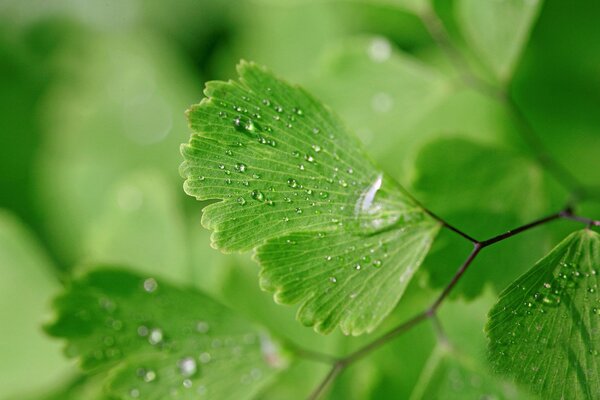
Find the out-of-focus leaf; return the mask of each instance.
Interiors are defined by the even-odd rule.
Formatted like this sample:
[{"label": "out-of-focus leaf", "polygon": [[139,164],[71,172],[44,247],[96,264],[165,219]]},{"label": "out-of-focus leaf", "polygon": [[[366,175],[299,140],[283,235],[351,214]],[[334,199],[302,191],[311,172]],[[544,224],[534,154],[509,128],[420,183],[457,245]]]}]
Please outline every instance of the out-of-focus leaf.
[{"label": "out-of-focus leaf", "polygon": [[243,318],[199,292],[191,289],[180,289],[154,279],[115,269],[100,269],[72,282],[66,293],[55,300],[57,320],[47,327],[48,333],[67,340],[67,354],[79,357],[81,365],[86,371],[110,370],[107,389],[111,396],[123,399],[135,398],[160,399],[177,394],[180,398],[195,399],[201,394],[212,398],[249,398],[273,377],[277,370],[285,364],[285,360],[267,332],[256,327]]},{"label": "out-of-focus leaf", "polygon": [[532,392],[548,398],[595,399],[600,391],[598,376],[600,369],[600,343],[598,333],[600,320],[598,268],[600,264],[600,234],[588,229],[572,233],[541,260],[528,272],[517,280],[501,294],[497,304],[491,309],[486,329],[489,340],[488,347],[490,359],[494,370],[513,379],[529,388]]},{"label": "out-of-focus leaf", "polygon": [[528,39],[529,34],[536,19],[542,0],[491,0],[487,1],[475,0],[458,0],[456,6],[457,17],[462,30],[465,37],[474,50],[501,81],[509,79],[516,64],[519,56]]},{"label": "out-of-focus leaf", "polygon": [[[174,281],[189,283],[192,277],[189,264],[187,235],[185,231],[182,211],[169,184],[162,174],[148,171],[139,171],[126,176],[111,189],[106,197],[107,203],[97,219],[88,229],[88,235],[85,241],[84,259],[88,265],[99,264],[116,264],[125,265],[146,274],[162,276]],[[203,263],[199,263],[194,268],[204,268]]]},{"label": "out-of-focus leaf", "polygon": [[54,60],[61,73],[50,89],[44,103],[43,123],[45,143],[41,151],[41,161],[37,168],[39,179],[39,203],[43,210],[50,240],[62,257],[71,263],[82,256],[82,240],[85,230],[103,208],[111,189],[130,171],[145,168],[161,170],[173,181],[172,191],[178,190],[176,179],[178,159],[177,146],[184,140],[187,129],[182,111],[192,100],[198,82],[191,77],[180,57],[157,38],[149,34],[131,34],[125,40],[122,36],[97,35],[81,32],[81,36],[64,45],[61,55]]},{"label": "out-of-focus leaf", "polygon": [[331,48],[321,63],[318,76],[309,83],[309,87],[326,103],[334,107],[372,152],[379,155],[386,152],[392,146],[399,151],[399,159],[409,156],[416,142],[423,140],[414,138],[414,133],[411,129],[421,120],[430,116],[434,108],[452,92],[452,83],[445,77],[415,58],[396,50],[386,38],[379,37],[349,39]]},{"label": "out-of-focus leaf", "polygon": [[2,398],[25,394],[55,383],[68,371],[70,364],[62,357],[59,346],[44,334],[41,327],[47,312],[51,297],[60,286],[55,276],[51,276],[51,267],[49,261],[30,233],[8,212],[0,210],[0,297],[0,313],[2,320],[0,327],[0,385]]},{"label": "out-of-focus leaf", "polygon": [[[438,140],[430,143],[421,150],[415,163],[414,193],[424,205],[457,227],[478,239],[482,240],[555,212],[564,206],[565,196],[534,161],[518,153],[505,148],[479,144],[465,139],[453,138]],[[523,272],[522,266],[534,261],[549,249],[555,234],[555,228],[543,227],[525,234],[517,240],[508,240],[488,249],[478,257],[473,268],[461,281],[454,293],[472,298],[481,293],[486,283],[491,283],[498,292]],[[424,263],[433,287],[444,287],[472,249],[469,243],[453,233],[443,232]]]},{"label": "out-of-focus leaf", "polygon": [[451,400],[474,399],[522,400],[529,397],[525,394],[519,391],[514,385],[495,376],[482,365],[471,359],[443,345],[438,345],[433,352],[424,368],[420,379],[409,400]]}]

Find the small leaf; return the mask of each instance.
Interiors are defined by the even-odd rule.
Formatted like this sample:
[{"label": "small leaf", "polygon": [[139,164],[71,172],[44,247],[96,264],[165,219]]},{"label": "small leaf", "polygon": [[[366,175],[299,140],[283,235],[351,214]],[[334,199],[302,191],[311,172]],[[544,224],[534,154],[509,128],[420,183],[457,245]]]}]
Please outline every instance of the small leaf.
[{"label": "small leaf", "polygon": [[546,398],[595,399],[600,391],[600,343],[598,333],[600,326],[600,304],[598,294],[598,269],[600,265],[600,235],[590,230],[583,230],[571,234],[530,270],[501,294],[497,304],[490,311],[487,328],[489,356],[494,370],[508,376],[525,385],[533,392]]},{"label": "small leaf", "polygon": [[[180,169],[185,181],[185,191],[200,200],[224,199],[205,208],[202,223],[212,231],[213,246],[227,252],[250,250],[271,241],[256,251],[263,268],[261,282],[265,289],[276,292],[276,300],[287,304],[302,303],[299,315],[301,321],[324,333],[332,331],[338,323],[345,333],[359,334],[373,329],[392,310],[428,249],[439,227],[406,193],[401,187],[375,167],[364,154],[360,145],[331,112],[301,89],[286,84],[255,64],[242,62],[238,69],[241,78],[239,82],[210,82],[204,93],[209,97],[188,111],[191,126],[197,132],[181,150],[185,160]],[[288,251],[297,258],[292,262],[287,259]],[[377,303],[377,307],[369,309],[363,305]]]},{"label": "small leaf", "polygon": [[528,398],[525,393],[520,392],[512,385],[503,381],[486,370],[484,366],[480,365],[473,359],[443,345],[438,345],[432,353],[409,400],[451,400],[474,399],[522,400]]},{"label": "small leaf", "polygon": [[467,41],[501,81],[507,80],[511,75],[520,54],[527,40],[538,13],[542,0],[495,0],[491,1],[473,0],[459,0],[457,6],[457,18]]},{"label": "small leaf", "polygon": [[0,398],[22,399],[26,393],[34,392],[58,381],[69,372],[71,366],[62,356],[58,345],[50,340],[42,331],[40,326],[44,321],[51,296],[60,288],[59,280],[51,274],[52,268],[47,256],[40,248],[32,235],[12,214],[0,209],[0,313],[1,317],[0,334]]},{"label": "small leaf", "polygon": [[[84,370],[110,370],[108,386],[110,395],[125,399],[136,397],[147,399],[161,399],[176,394],[183,398],[197,398],[201,393],[211,398],[249,398],[267,382],[284,362],[275,344],[266,333],[199,292],[189,289],[179,289],[151,278],[144,278],[129,272],[113,269],[101,269],[93,272],[73,282],[67,292],[56,300],[57,320],[46,328],[50,334],[67,340],[67,355],[79,357]],[[223,376],[229,377],[225,382]]]}]

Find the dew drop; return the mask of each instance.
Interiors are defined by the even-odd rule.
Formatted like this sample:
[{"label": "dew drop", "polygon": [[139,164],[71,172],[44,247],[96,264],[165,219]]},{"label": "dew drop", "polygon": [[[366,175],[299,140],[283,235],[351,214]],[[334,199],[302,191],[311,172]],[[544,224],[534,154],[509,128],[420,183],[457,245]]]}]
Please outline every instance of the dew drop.
[{"label": "dew drop", "polygon": [[391,56],[392,50],[390,42],[384,38],[380,37],[372,40],[368,47],[368,55],[372,61],[381,63],[387,61]]},{"label": "dew drop", "polygon": [[288,186],[292,188],[297,188],[298,186],[298,184],[296,180],[292,178],[289,178],[287,181]]},{"label": "dew drop", "polygon": [[186,357],[181,359],[180,359],[177,364],[180,374],[184,377],[190,377],[194,375],[197,371],[197,366],[196,362],[193,357]]},{"label": "dew drop", "polygon": [[261,191],[257,190],[253,190],[251,193],[251,197],[256,200],[259,201],[263,201],[264,199],[264,195]]},{"label": "dew drop", "polygon": [[147,278],[143,283],[144,290],[149,293],[153,293],[158,287],[158,285],[157,281],[153,278]]},{"label": "dew drop", "polygon": [[238,197],[237,200],[238,203],[243,206],[244,205],[246,204],[246,200],[242,197]]},{"label": "dew drop", "polygon": [[196,331],[200,333],[207,333],[209,330],[209,326],[207,322],[203,321],[198,321],[196,324]]},{"label": "dew drop", "polygon": [[189,379],[184,379],[182,385],[183,383],[184,388],[189,389],[193,386],[193,384],[191,380]]},{"label": "dew drop", "polygon": [[331,283],[336,283],[337,281],[338,280],[334,277],[330,277],[329,280]]},{"label": "dew drop", "polygon": [[246,171],[247,170],[247,166],[245,164],[241,163],[237,163],[235,166],[235,170],[242,173]]},{"label": "dew drop", "polygon": [[157,328],[154,328],[150,330],[148,337],[148,342],[152,345],[157,345],[163,342],[163,333],[161,329]]}]

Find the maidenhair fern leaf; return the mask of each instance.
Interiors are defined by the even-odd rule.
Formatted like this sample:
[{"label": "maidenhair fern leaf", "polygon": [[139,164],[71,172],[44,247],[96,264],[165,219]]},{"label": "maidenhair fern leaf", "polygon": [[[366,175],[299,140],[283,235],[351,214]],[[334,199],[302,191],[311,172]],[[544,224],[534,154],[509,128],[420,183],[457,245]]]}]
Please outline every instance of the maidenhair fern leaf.
[{"label": "maidenhair fern leaf", "polygon": [[181,289],[121,270],[101,268],[73,282],[67,292],[56,300],[57,320],[46,328],[50,334],[67,340],[66,354],[79,357],[82,368],[89,371],[110,371],[106,387],[111,398],[128,399],[134,398],[151,399],[163,399],[175,396],[182,399],[197,399],[201,394],[208,398],[227,399],[249,399],[273,376],[284,361],[276,346],[266,332],[254,326],[228,309],[195,290]]},{"label": "maidenhair fern leaf", "polygon": [[262,287],[275,293],[276,300],[286,304],[300,303],[299,320],[323,333],[331,332],[338,324],[345,333],[357,334],[373,330],[397,303],[412,275],[423,259],[439,227],[402,188],[372,164],[355,138],[332,112],[300,88],[289,85],[255,64],[242,62],[238,68],[240,81],[208,82],[205,93],[207,98],[189,110],[188,117],[195,134],[181,150],[185,160],[180,169],[185,181],[185,191],[200,200],[223,199],[204,209],[202,224],[213,231],[213,246],[227,252],[257,249],[257,259],[262,264],[261,281]]},{"label": "maidenhair fern leaf", "polygon": [[600,234],[590,230],[583,230],[571,234],[544,258],[500,295],[500,299],[490,312],[487,330],[489,341],[489,353],[493,368],[527,386],[534,392],[550,399],[597,399],[600,392],[600,299],[598,293],[600,258]]}]

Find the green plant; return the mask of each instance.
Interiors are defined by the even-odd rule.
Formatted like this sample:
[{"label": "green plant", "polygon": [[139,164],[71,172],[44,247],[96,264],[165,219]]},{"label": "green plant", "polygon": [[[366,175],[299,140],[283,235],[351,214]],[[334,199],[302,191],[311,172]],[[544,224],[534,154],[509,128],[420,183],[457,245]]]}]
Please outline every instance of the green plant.
[{"label": "green plant", "polygon": [[[600,200],[598,188],[583,182],[546,149],[544,138],[516,99],[509,83],[541,6],[538,0],[455,0],[457,26],[446,26],[427,0],[399,0],[391,5],[416,17],[446,58],[433,60],[440,70],[426,69],[407,55],[401,62],[386,64],[394,55],[390,43],[380,38],[360,39],[341,46],[327,62],[324,76],[306,84],[317,96],[284,81],[256,63],[241,61],[237,80],[208,82],[203,100],[186,112],[193,137],[181,147],[184,191],[201,202],[202,224],[211,234],[211,246],[239,262],[241,258],[232,254],[253,252],[261,289],[271,294],[276,303],[298,307],[295,326],[312,327],[310,341],[279,323],[282,319],[265,312],[266,305],[234,284],[216,296],[211,290],[225,283],[211,270],[198,285],[193,274],[184,278],[186,264],[208,269],[214,262],[203,253],[197,259],[188,248],[208,240],[201,232],[188,242],[160,175],[144,172],[125,177],[114,189],[117,209],[107,209],[100,225],[117,228],[96,231],[81,254],[110,255],[66,279],[67,285],[53,303],[57,315],[44,331],[67,342],[66,354],[79,360],[82,374],[45,398],[144,399],[183,398],[237,399],[298,397],[294,387],[309,376],[316,382],[308,397],[318,399],[331,390],[331,398],[384,397],[396,392],[386,376],[372,372],[391,364],[391,380],[411,375],[410,399],[519,398],[598,399],[598,351],[600,239],[596,230],[600,221],[579,210]],[[396,120],[427,126],[430,111],[452,93],[467,88],[507,116],[507,131],[516,133],[526,148],[454,133],[437,136],[440,126],[428,126],[429,138],[408,143],[389,139],[371,146],[377,154],[373,162],[355,135],[356,120],[393,132],[398,127],[382,117],[398,99],[378,89],[370,100],[375,117],[343,100],[356,93],[339,93],[335,86],[349,77],[407,92]],[[17,263],[26,269],[45,261],[12,218],[0,214],[0,257],[4,265]],[[150,229],[127,229],[131,209],[145,224],[159,226],[164,235],[156,239]],[[37,309],[52,287],[32,281],[35,293],[27,307]],[[317,99],[321,91],[345,111],[344,121]],[[156,124],[148,122],[132,137],[134,142],[159,140],[145,133]],[[398,82],[377,81],[377,64],[390,76],[398,73]],[[146,157],[128,150],[119,163],[127,164]],[[490,308],[484,332],[476,315]],[[79,220],[70,234],[75,237],[85,224]],[[128,251],[138,239],[144,253]],[[558,230],[541,230],[564,221]],[[410,93],[424,93],[413,103]],[[389,169],[404,163],[401,173]]]}]

